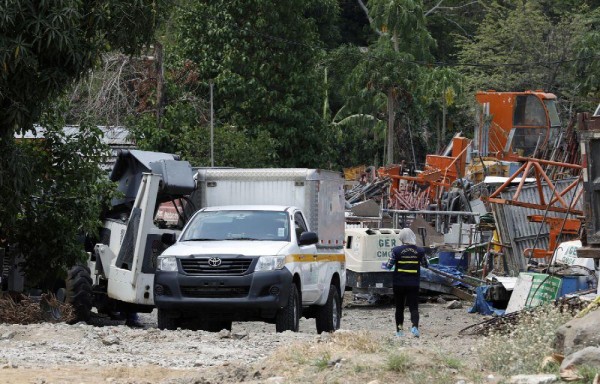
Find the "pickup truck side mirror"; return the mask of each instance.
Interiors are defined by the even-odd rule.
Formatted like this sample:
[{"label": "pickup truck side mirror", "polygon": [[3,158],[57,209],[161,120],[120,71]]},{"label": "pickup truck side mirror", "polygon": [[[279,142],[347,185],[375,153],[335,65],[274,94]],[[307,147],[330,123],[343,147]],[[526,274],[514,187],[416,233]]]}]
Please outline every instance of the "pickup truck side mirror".
[{"label": "pickup truck side mirror", "polygon": [[177,235],[174,233],[163,233],[161,237],[161,242],[169,246],[174,244],[177,240]]},{"label": "pickup truck side mirror", "polygon": [[303,232],[300,236],[299,241],[300,242],[298,242],[300,246],[309,245],[318,243],[318,235],[314,232]]}]

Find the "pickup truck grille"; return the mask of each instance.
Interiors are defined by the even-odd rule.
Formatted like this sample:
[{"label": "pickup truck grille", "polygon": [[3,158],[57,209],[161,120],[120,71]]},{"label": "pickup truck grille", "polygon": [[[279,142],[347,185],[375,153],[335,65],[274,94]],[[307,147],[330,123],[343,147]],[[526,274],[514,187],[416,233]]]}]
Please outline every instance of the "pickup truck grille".
[{"label": "pickup truck grille", "polygon": [[212,266],[208,261],[216,258],[204,257],[204,258],[180,259],[182,268],[185,273],[191,275],[241,275],[247,272],[251,265],[254,258],[217,258],[220,260],[220,264],[216,266]]},{"label": "pickup truck grille", "polygon": [[183,296],[197,298],[227,298],[244,297],[248,295],[249,291],[249,287],[231,287],[209,286],[181,286],[180,288]]}]

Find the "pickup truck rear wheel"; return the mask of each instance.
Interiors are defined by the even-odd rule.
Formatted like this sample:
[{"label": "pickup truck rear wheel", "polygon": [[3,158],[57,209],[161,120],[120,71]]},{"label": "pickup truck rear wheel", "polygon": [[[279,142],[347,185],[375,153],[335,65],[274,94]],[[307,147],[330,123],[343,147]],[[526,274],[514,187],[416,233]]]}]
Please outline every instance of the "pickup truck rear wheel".
[{"label": "pickup truck rear wheel", "polygon": [[329,291],[329,294],[326,302],[324,306],[318,308],[316,318],[315,318],[317,331],[320,335],[323,332],[334,332],[340,328],[341,316],[341,302],[339,293],[337,287],[331,284]]},{"label": "pickup truck rear wheel", "polygon": [[157,324],[159,329],[164,330],[176,330],[179,324],[179,319],[172,316],[170,312],[164,310],[158,309],[157,320]]},{"label": "pickup truck rear wheel", "polygon": [[292,283],[290,289],[287,305],[279,310],[276,316],[276,332],[283,332],[289,330],[294,332],[298,332],[299,326],[300,314],[301,312],[299,294],[296,285]]}]

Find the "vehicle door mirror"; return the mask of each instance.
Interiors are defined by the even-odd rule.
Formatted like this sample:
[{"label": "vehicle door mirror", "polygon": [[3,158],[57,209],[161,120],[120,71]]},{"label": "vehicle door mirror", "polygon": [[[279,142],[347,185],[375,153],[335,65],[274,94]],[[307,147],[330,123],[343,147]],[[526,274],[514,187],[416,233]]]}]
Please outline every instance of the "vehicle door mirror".
[{"label": "vehicle door mirror", "polygon": [[299,240],[298,242],[300,246],[309,245],[315,244],[318,243],[318,235],[314,232],[303,232],[300,236]]},{"label": "vehicle door mirror", "polygon": [[177,235],[174,233],[163,233],[161,237],[161,242],[169,246],[174,244],[177,240]]}]

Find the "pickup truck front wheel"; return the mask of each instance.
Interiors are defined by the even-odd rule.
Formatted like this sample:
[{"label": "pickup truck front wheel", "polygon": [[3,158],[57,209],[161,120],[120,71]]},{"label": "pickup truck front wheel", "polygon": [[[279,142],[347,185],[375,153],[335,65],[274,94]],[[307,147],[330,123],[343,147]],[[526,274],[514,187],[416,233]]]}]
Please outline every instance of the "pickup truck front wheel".
[{"label": "pickup truck front wheel", "polygon": [[176,330],[179,325],[179,319],[172,316],[170,312],[164,310],[158,309],[157,320],[157,324],[159,329],[164,330]]},{"label": "pickup truck front wheel", "polygon": [[299,327],[300,311],[301,313],[299,293],[296,285],[292,283],[290,289],[287,305],[279,310],[276,316],[276,332],[283,332],[289,330],[294,332],[298,332]]},{"label": "pickup truck front wheel", "polygon": [[319,334],[323,332],[334,332],[340,328],[341,316],[341,299],[337,287],[330,285],[328,298],[324,306],[318,308],[316,316],[316,327]]}]

